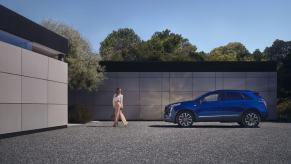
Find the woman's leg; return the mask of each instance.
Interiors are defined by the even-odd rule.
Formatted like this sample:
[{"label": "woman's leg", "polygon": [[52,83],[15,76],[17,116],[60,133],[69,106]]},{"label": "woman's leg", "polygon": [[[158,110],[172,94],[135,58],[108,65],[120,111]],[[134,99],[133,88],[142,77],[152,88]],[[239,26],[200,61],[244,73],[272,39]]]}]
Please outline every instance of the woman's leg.
[{"label": "woman's leg", "polygon": [[127,126],[128,123],[121,109],[120,111],[120,116],[122,121],[125,126]]},{"label": "woman's leg", "polygon": [[115,112],[114,125],[117,125],[119,120],[120,111],[120,107],[119,103],[116,103],[115,108]]}]

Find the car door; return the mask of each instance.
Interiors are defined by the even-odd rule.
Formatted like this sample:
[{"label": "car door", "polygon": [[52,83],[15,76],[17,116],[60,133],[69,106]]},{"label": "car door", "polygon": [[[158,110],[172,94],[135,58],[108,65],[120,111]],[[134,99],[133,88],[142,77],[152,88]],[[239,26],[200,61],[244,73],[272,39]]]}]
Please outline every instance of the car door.
[{"label": "car door", "polygon": [[221,105],[221,113],[225,116],[223,117],[230,118],[238,118],[243,111],[244,109],[244,100],[243,95],[239,92],[225,92],[222,94]]},{"label": "car door", "polygon": [[220,96],[219,92],[213,92],[215,93],[211,93],[204,96],[199,100],[199,104],[196,109],[196,113],[199,121],[209,121],[215,118],[219,115],[220,115],[221,108],[220,105]]}]

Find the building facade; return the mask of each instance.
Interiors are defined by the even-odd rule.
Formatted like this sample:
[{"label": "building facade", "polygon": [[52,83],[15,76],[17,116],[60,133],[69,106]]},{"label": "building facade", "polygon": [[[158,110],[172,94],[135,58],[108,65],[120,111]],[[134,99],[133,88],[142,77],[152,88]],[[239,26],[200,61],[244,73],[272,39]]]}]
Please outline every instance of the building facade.
[{"label": "building facade", "polygon": [[67,91],[68,83],[68,73],[67,63],[60,61],[68,50],[68,40],[52,32],[3,6],[0,6],[0,93],[0,136],[6,136],[12,134],[18,134],[40,130],[62,127],[67,127],[68,117],[67,107],[68,101]]},{"label": "building facade", "polygon": [[129,120],[163,120],[163,112],[165,105],[176,102],[181,101],[194,99],[198,96],[210,91],[222,89],[246,89],[255,91],[265,98],[267,102],[269,110],[269,119],[276,119],[276,107],[277,81],[276,64],[272,62],[102,62],[106,70],[107,78],[97,92],[76,91],[70,94],[69,101],[69,105],[80,104],[85,104],[92,111],[95,120],[110,120],[113,111],[112,104],[112,99],[114,92],[117,87],[121,87],[124,92],[124,113]]}]

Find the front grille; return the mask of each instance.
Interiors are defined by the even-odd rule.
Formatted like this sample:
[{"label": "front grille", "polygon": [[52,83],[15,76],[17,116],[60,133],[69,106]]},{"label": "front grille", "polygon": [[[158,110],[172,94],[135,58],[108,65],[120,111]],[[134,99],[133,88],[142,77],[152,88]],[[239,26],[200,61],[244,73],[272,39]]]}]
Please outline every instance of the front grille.
[{"label": "front grille", "polygon": [[164,111],[164,115],[169,115],[170,114],[170,110],[169,106],[166,106]]}]

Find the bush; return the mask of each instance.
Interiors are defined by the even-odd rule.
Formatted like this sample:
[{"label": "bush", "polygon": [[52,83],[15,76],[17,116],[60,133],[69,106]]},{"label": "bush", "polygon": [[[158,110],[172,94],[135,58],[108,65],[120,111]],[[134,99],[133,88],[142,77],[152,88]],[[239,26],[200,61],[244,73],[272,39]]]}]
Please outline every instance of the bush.
[{"label": "bush", "polygon": [[278,116],[280,120],[289,121],[291,121],[291,99],[283,99],[279,101],[277,107]]},{"label": "bush", "polygon": [[69,123],[86,123],[90,121],[92,121],[92,113],[88,108],[87,106],[83,105],[73,105],[69,106],[68,114],[69,116]]}]

